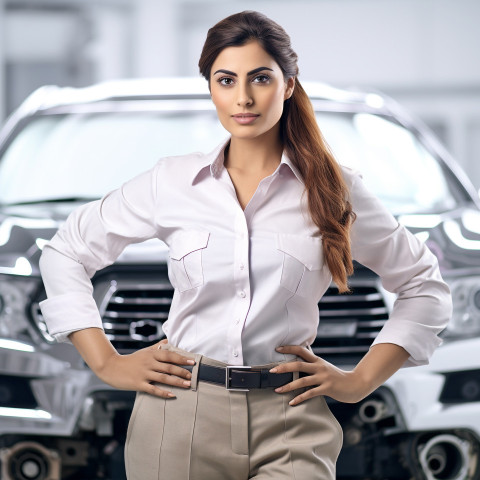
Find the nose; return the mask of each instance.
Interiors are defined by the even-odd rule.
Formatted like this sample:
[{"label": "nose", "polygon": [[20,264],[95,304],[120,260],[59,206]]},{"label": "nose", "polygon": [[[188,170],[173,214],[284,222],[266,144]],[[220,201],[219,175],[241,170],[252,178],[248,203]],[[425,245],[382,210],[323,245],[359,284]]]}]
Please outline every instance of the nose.
[{"label": "nose", "polygon": [[253,104],[253,100],[249,87],[248,83],[244,84],[240,83],[237,92],[238,92],[237,101],[237,105],[240,106],[249,106]]}]

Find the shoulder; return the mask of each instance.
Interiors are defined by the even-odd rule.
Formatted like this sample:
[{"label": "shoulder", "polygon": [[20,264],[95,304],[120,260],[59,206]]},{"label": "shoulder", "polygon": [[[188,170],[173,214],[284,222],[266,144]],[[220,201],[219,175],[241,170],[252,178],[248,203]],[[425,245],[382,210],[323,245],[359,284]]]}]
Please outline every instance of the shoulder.
[{"label": "shoulder", "polygon": [[343,165],[340,165],[342,176],[345,183],[347,187],[349,193],[350,201],[354,201],[355,197],[362,193],[365,193],[365,187],[363,184],[363,177],[360,171]]},{"label": "shoulder", "polygon": [[362,178],[362,174],[359,170],[353,169],[344,165],[340,165],[341,172],[343,177],[343,179],[349,188],[353,187],[353,186],[355,182],[358,178]]},{"label": "shoulder", "polygon": [[171,156],[167,156],[160,158],[157,162],[157,167],[164,169],[180,170],[185,172],[185,170],[198,168],[202,163],[206,156],[206,154],[201,152],[193,152],[185,154]]},{"label": "shoulder", "polygon": [[351,202],[353,210],[358,214],[363,211],[374,212],[385,209],[380,201],[372,191],[368,188],[363,179],[362,173],[358,170],[345,166],[341,166],[343,178],[347,186],[349,201]]},{"label": "shoulder", "polygon": [[161,187],[168,190],[169,187],[179,189],[190,188],[193,184],[194,180],[202,170],[206,170],[210,167],[212,160],[211,155],[198,151],[180,155],[168,156],[160,158],[155,165],[153,174],[157,189],[161,184]]},{"label": "shoulder", "polygon": [[204,153],[198,151],[180,155],[162,157],[157,162],[155,169],[157,178],[161,178],[165,181],[171,181],[182,184],[184,181],[192,183],[192,181],[201,169],[210,164],[210,157]]},{"label": "shoulder", "polygon": [[346,166],[341,166],[343,178],[347,186],[349,194],[349,200],[357,217],[353,225],[355,230],[359,230],[363,226],[367,229],[378,228],[384,228],[390,231],[395,230],[398,225],[397,221],[378,197],[366,184],[360,171]]}]

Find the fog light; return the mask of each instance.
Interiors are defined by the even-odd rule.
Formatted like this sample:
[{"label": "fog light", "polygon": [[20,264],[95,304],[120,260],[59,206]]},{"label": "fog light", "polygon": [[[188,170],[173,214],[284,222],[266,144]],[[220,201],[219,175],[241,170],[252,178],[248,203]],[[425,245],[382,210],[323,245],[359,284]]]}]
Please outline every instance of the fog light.
[{"label": "fog light", "polygon": [[0,405],[6,405],[10,404],[11,401],[13,396],[11,390],[5,385],[0,384]]},{"label": "fog light", "polygon": [[475,306],[479,311],[480,309],[480,289],[476,291],[473,297],[473,302]]},{"label": "fog light", "polygon": [[478,398],[480,397],[480,381],[472,380],[471,381],[467,381],[463,384],[461,393],[464,398],[468,400],[474,401]]},{"label": "fog light", "polygon": [[446,377],[444,386],[439,400],[443,403],[464,403],[480,401],[480,370],[468,370],[470,371],[452,372],[444,373],[445,377]]},{"label": "fog light", "polygon": [[31,378],[25,377],[18,377],[6,375],[0,375],[0,407],[7,407],[25,409],[35,409],[38,405],[33,394],[30,384]]}]

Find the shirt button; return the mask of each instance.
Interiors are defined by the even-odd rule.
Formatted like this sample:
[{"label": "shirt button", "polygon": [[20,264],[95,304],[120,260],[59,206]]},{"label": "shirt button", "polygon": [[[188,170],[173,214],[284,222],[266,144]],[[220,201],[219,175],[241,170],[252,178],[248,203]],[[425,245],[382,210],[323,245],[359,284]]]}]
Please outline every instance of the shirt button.
[{"label": "shirt button", "polygon": [[243,290],[239,292],[239,294],[241,298],[245,298],[246,295],[245,290],[244,292]]},{"label": "shirt button", "polygon": [[235,322],[235,324],[239,324],[240,322],[240,318],[237,318]]},{"label": "shirt button", "polygon": [[240,267],[241,271],[242,270],[244,269],[244,265],[242,262],[239,267]]},{"label": "shirt button", "polygon": [[233,355],[234,357],[238,357],[238,352],[237,351],[233,351]]}]

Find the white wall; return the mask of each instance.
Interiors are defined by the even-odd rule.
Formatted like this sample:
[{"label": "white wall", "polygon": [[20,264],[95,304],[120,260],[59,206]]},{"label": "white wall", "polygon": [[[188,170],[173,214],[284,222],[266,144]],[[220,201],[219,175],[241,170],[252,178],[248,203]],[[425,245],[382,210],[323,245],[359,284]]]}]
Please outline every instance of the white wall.
[{"label": "white wall", "polygon": [[189,46],[189,56],[184,58],[191,72],[195,72],[196,61],[201,48],[201,39],[212,24],[225,16],[243,9],[253,9],[265,13],[283,26],[291,36],[293,45],[300,58],[301,75],[305,78],[328,81],[341,85],[359,84],[386,87],[429,87],[455,84],[470,85],[480,81],[480,62],[476,61],[480,44],[480,30],[477,23],[480,18],[480,2],[476,0],[309,0],[285,1],[256,0],[237,2],[196,1],[184,2],[183,15],[187,22],[179,40],[187,39]]},{"label": "white wall", "polygon": [[[134,61],[138,47],[135,46],[133,22],[133,18],[136,10],[128,7],[116,8],[107,3],[98,2],[91,5],[85,12],[92,30],[90,41],[85,46],[85,55],[94,66],[94,74],[97,81],[109,80],[117,78],[128,77],[137,73]],[[138,30],[142,31],[139,25]]]},{"label": "white wall", "polygon": [[184,33],[180,27],[178,18],[183,8],[183,3],[178,0],[135,0],[135,12],[133,20],[134,58],[134,76],[141,77],[170,76],[177,75],[181,69],[181,65],[184,59],[177,54],[179,50],[179,43],[183,42]]}]

